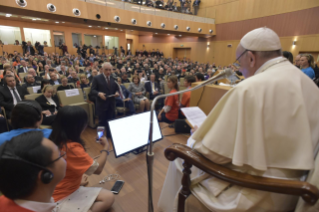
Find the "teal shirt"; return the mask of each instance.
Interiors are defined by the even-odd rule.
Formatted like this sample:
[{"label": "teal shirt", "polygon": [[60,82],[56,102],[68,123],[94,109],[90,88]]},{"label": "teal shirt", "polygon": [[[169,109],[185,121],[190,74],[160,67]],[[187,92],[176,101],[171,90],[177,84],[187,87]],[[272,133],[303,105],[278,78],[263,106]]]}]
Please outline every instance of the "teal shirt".
[{"label": "teal shirt", "polygon": [[1,133],[0,136],[0,145],[1,145],[6,141],[10,140],[14,137],[24,133],[27,132],[34,130],[42,131],[45,138],[49,138],[52,132],[52,129],[34,129],[28,128],[30,129],[15,129],[8,132]]}]

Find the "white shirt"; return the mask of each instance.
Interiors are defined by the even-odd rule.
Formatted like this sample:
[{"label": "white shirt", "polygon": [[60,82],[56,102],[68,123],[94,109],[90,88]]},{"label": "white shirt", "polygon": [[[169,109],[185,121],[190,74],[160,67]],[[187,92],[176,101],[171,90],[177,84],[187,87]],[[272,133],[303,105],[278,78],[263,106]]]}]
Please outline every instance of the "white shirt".
[{"label": "white shirt", "polygon": [[[17,103],[17,99],[16,99],[12,89],[11,87],[8,86],[8,88],[10,91],[13,98],[13,104],[16,105]],[[20,99],[21,100],[22,100],[20,96],[18,91],[17,90],[15,86],[13,89],[15,90]]]},{"label": "white shirt", "polygon": [[55,106],[56,107],[57,106],[55,102],[52,98],[48,98],[46,97],[47,100],[50,104]]},{"label": "white shirt", "polygon": [[19,199],[14,201],[16,204],[23,208],[33,211],[49,212],[53,212],[55,211],[56,203],[55,203],[53,198],[51,198],[50,203],[37,202],[33,201],[21,200]]},{"label": "white shirt", "polygon": [[27,67],[23,67],[24,73],[27,73],[28,69]]}]

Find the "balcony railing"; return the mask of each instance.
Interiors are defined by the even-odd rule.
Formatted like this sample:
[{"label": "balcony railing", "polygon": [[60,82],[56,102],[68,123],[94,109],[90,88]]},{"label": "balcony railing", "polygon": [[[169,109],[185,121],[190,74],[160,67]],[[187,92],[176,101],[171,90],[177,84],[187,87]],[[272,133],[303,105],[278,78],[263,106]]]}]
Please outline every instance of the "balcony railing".
[{"label": "balcony railing", "polygon": [[203,23],[213,24],[215,23],[215,19],[200,17],[193,15],[182,13],[170,11],[165,10],[152,7],[148,7],[143,5],[126,2],[117,0],[80,0],[78,1],[82,1],[101,5],[120,9],[149,14],[159,16],[177,19],[188,21],[191,21]]}]

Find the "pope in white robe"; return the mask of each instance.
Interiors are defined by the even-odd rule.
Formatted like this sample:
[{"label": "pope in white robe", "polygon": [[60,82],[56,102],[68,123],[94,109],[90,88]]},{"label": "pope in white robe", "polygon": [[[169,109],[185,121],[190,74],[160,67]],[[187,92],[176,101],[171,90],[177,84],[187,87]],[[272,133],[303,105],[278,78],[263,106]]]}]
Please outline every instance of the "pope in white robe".
[{"label": "pope in white robe", "polygon": [[[192,147],[210,160],[234,170],[254,175],[284,179],[299,180],[310,170],[314,168],[314,159],[317,152],[319,137],[319,91],[316,85],[302,72],[281,56],[281,46],[279,37],[273,30],[264,27],[251,31],[243,37],[237,49],[236,54],[241,67],[240,71],[245,75],[246,79],[224,95],[210,113],[202,125],[190,138],[187,145]],[[255,190],[231,184],[211,176],[193,166],[191,177],[192,181],[191,188],[192,193],[209,211],[222,212],[285,212],[292,211],[297,203],[298,197],[294,196]],[[158,205],[159,211],[171,212],[176,210],[176,199],[181,186],[182,170],[182,159],[177,159],[170,163]]]}]

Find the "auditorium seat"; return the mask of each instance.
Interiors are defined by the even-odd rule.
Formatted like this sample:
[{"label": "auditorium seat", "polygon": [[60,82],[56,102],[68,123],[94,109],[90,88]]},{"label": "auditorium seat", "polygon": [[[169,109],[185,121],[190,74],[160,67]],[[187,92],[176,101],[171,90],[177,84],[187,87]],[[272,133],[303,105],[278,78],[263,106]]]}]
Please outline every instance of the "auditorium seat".
[{"label": "auditorium seat", "polygon": [[295,210],[286,212],[311,212],[318,211],[319,207],[319,200],[318,202],[319,194],[319,157],[317,156],[315,160],[315,168],[309,172],[306,182],[302,181],[286,180],[256,176],[244,173],[240,173],[234,170],[232,170],[224,166],[216,164],[206,158],[199,153],[184,144],[175,143],[164,150],[165,157],[170,161],[173,161],[177,158],[181,158],[184,162],[183,176],[181,180],[181,189],[178,195],[178,201],[177,212],[203,211],[205,212],[211,211],[193,195],[192,195],[189,187],[191,184],[190,174],[191,174],[190,168],[194,166],[215,177],[235,185],[253,189],[278,193],[300,196],[300,197]]},{"label": "auditorium seat", "polygon": [[[59,85],[53,85],[53,86],[55,89],[56,91],[57,89],[61,84],[57,84]],[[77,87],[73,84],[75,83],[68,83],[68,85],[72,85],[75,89]]]},{"label": "auditorium seat", "polygon": [[127,90],[128,88],[130,84],[131,83],[123,83],[123,85],[124,85]]},{"label": "auditorium seat", "polygon": [[184,78],[180,78],[179,82],[179,86],[184,86]]},{"label": "auditorium seat", "polygon": [[23,82],[25,81],[25,76],[28,74],[26,73],[19,73],[19,77],[22,83]]},{"label": "auditorium seat", "polygon": [[[96,126],[95,121],[95,116],[94,111],[95,113],[95,109],[94,105],[90,104],[84,100],[82,89],[76,88],[77,89],[73,89],[62,91],[58,91],[57,94],[62,105],[64,106],[68,105],[73,106],[79,106],[86,110],[86,111],[88,115],[89,121],[88,125],[93,128],[97,127]],[[67,97],[66,95],[66,91],[70,91],[78,89],[78,95],[71,96]]]},{"label": "auditorium seat", "polygon": [[[29,93],[30,94],[34,94],[34,92],[33,87],[27,87],[27,89]],[[40,85],[40,87],[41,87],[41,86]]]},{"label": "auditorium seat", "polygon": [[28,100],[34,100],[38,97],[42,95],[42,93],[38,94],[33,94],[25,95],[25,99]]}]

